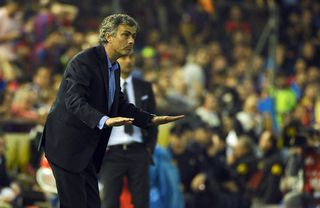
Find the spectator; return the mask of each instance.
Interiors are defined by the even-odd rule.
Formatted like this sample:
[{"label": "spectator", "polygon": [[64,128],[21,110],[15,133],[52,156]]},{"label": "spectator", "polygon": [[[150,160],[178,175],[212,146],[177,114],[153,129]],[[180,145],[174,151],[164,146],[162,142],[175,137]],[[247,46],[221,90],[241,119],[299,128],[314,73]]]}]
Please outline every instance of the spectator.
[{"label": "spectator", "polygon": [[249,22],[243,20],[243,14],[240,7],[236,6],[232,6],[230,9],[230,12],[229,17],[225,25],[225,29],[227,33],[233,33],[237,31],[240,31],[246,33],[250,33],[251,31],[251,27],[249,23]]},{"label": "spectator", "polygon": [[297,98],[295,94],[292,89],[291,89],[287,79],[286,75],[282,73],[278,73],[276,79],[276,85],[274,90],[275,104],[275,109],[277,117],[277,123],[278,127],[282,128],[283,126],[283,121],[286,115],[296,106]]},{"label": "spectator", "polygon": [[172,163],[172,159],[171,155],[167,150],[160,147],[156,146],[153,158],[155,162],[155,166],[150,167],[150,208],[183,208],[184,204],[182,192],[180,188],[180,178],[177,166]]},{"label": "spectator", "polygon": [[176,125],[172,128],[170,132],[169,145],[168,149],[172,156],[174,163],[178,168],[181,181],[180,185],[183,191],[186,208],[191,208],[195,207],[195,200],[193,192],[191,188],[191,182],[194,177],[200,170],[200,164],[197,159],[197,155],[195,154],[187,148],[188,140],[186,132],[183,126]]},{"label": "spectator", "polygon": [[237,119],[241,124],[244,134],[250,135],[256,142],[258,136],[261,132],[262,124],[262,118],[260,114],[258,113],[257,108],[257,96],[253,94],[247,97],[244,103],[243,110],[237,113],[236,117]]},{"label": "spectator", "polygon": [[307,138],[298,134],[297,136],[291,138],[288,156],[286,161],[286,165],[283,177],[282,177],[280,186],[281,190],[284,194],[284,203],[286,208],[293,207],[306,207],[305,201],[303,191],[304,181],[303,177],[304,173],[304,167],[305,153],[307,145]]},{"label": "spectator", "polygon": [[22,20],[22,13],[21,11],[23,2],[19,0],[10,0],[5,6],[0,8],[0,54],[1,60],[13,61],[16,59],[16,55],[14,45],[14,41],[16,41],[20,36],[21,38]]},{"label": "spectator", "polygon": [[6,167],[5,147],[5,142],[4,133],[0,132],[0,206],[4,206],[1,204],[6,203],[13,204],[19,195],[21,191],[19,186],[9,175],[8,171]]},{"label": "spectator", "polygon": [[233,154],[229,156],[228,161],[230,167],[234,174],[239,178],[242,185],[245,189],[249,181],[253,175],[256,171],[257,165],[258,160],[255,154],[254,143],[253,143],[251,138],[245,136],[241,136],[238,142],[235,147],[234,152]]},{"label": "spectator", "polygon": [[221,124],[220,118],[218,113],[219,111],[219,107],[217,99],[213,93],[208,93],[202,97],[202,101],[201,106],[200,106],[197,108],[195,113],[209,126],[212,127],[219,127]]},{"label": "spectator", "polygon": [[280,190],[280,180],[283,174],[283,161],[282,157],[280,153],[277,149],[277,141],[275,136],[269,131],[264,131],[261,136],[259,142],[259,148],[262,153],[262,158],[260,159],[257,167],[260,172],[261,170],[261,179],[259,183],[258,188],[256,191],[256,195],[261,201],[262,205],[276,204],[280,202],[282,198],[282,194]]},{"label": "spectator", "polygon": [[188,92],[189,92],[188,96],[190,99],[198,101],[199,97],[203,91],[205,84],[205,68],[208,63],[209,58],[207,53],[206,52],[206,48],[202,47],[204,48],[195,49],[197,50],[193,52],[188,56],[187,62],[183,67],[183,75],[184,79],[188,86]]}]

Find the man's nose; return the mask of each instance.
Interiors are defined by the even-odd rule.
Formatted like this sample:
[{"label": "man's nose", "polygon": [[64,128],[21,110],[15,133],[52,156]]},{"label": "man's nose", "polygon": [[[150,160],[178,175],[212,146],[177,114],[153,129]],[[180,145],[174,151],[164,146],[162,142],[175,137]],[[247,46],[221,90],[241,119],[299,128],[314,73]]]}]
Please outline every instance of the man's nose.
[{"label": "man's nose", "polygon": [[132,44],[134,44],[135,40],[136,39],[132,36],[130,36],[128,42]]}]

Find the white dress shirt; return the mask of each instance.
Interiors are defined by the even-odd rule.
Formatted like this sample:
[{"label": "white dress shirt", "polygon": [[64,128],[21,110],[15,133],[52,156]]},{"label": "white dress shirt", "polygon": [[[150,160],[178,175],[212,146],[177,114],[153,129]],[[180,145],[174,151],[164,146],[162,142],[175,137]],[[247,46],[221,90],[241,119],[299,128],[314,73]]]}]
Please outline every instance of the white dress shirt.
[{"label": "white dress shirt", "polygon": [[[135,142],[142,143],[142,134],[140,128],[133,126],[133,134],[131,135],[125,133],[124,130],[124,126],[120,126],[116,127],[113,127],[112,130],[109,140],[108,145],[109,146],[121,144],[127,144]],[[123,83],[126,82],[127,84],[126,88],[128,97],[128,101],[133,104],[135,104],[134,88],[133,87],[132,76],[127,77],[129,78],[125,79],[120,78],[120,80],[122,91],[123,89]]]}]

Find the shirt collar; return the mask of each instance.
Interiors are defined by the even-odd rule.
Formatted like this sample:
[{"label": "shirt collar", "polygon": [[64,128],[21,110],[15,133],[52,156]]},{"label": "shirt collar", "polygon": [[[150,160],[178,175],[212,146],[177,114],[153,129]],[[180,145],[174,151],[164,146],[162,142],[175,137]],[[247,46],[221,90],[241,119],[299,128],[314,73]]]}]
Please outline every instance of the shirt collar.
[{"label": "shirt collar", "polygon": [[130,75],[130,76],[125,79],[124,79],[120,77],[120,82],[122,87],[123,85],[123,83],[126,82],[127,84],[131,84],[132,82],[132,75]]},{"label": "shirt collar", "polygon": [[118,63],[116,62],[115,62],[112,64],[109,58],[108,59],[108,55],[107,57],[108,67],[109,71],[115,71],[119,69]]}]

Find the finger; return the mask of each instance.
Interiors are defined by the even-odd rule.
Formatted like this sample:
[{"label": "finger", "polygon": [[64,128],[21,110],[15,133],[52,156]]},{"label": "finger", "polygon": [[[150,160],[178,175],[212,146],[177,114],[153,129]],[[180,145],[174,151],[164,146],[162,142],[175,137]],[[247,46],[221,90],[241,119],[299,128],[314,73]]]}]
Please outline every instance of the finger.
[{"label": "finger", "polygon": [[132,122],[135,120],[132,118],[123,117],[119,117],[114,121],[117,122],[121,123],[126,122]]},{"label": "finger", "polygon": [[134,121],[134,118],[121,117],[121,120],[126,121]]},{"label": "finger", "polygon": [[134,122],[130,120],[125,120],[127,121],[123,121],[123,124],[126,124],[124,125],[128,124],[132,124]]},{"label": "finger", "polygon": [[179,116],[171,116],[167,118],[167,120],[174,121],[181,119],[185,116],[183,115]]},{"label": "finger", "polygon": [[123,125],[127,125],[132,124],[132,121],[124,121],[120,120],[122,121],[118,121],[114,123],[115,125],[119,126]]},{"label": "finger", "polygon": [[177,116],[173,116],[172,115],[173,119],[177,120],[183,118],[184,116],[185,115],[181,115]]}]

